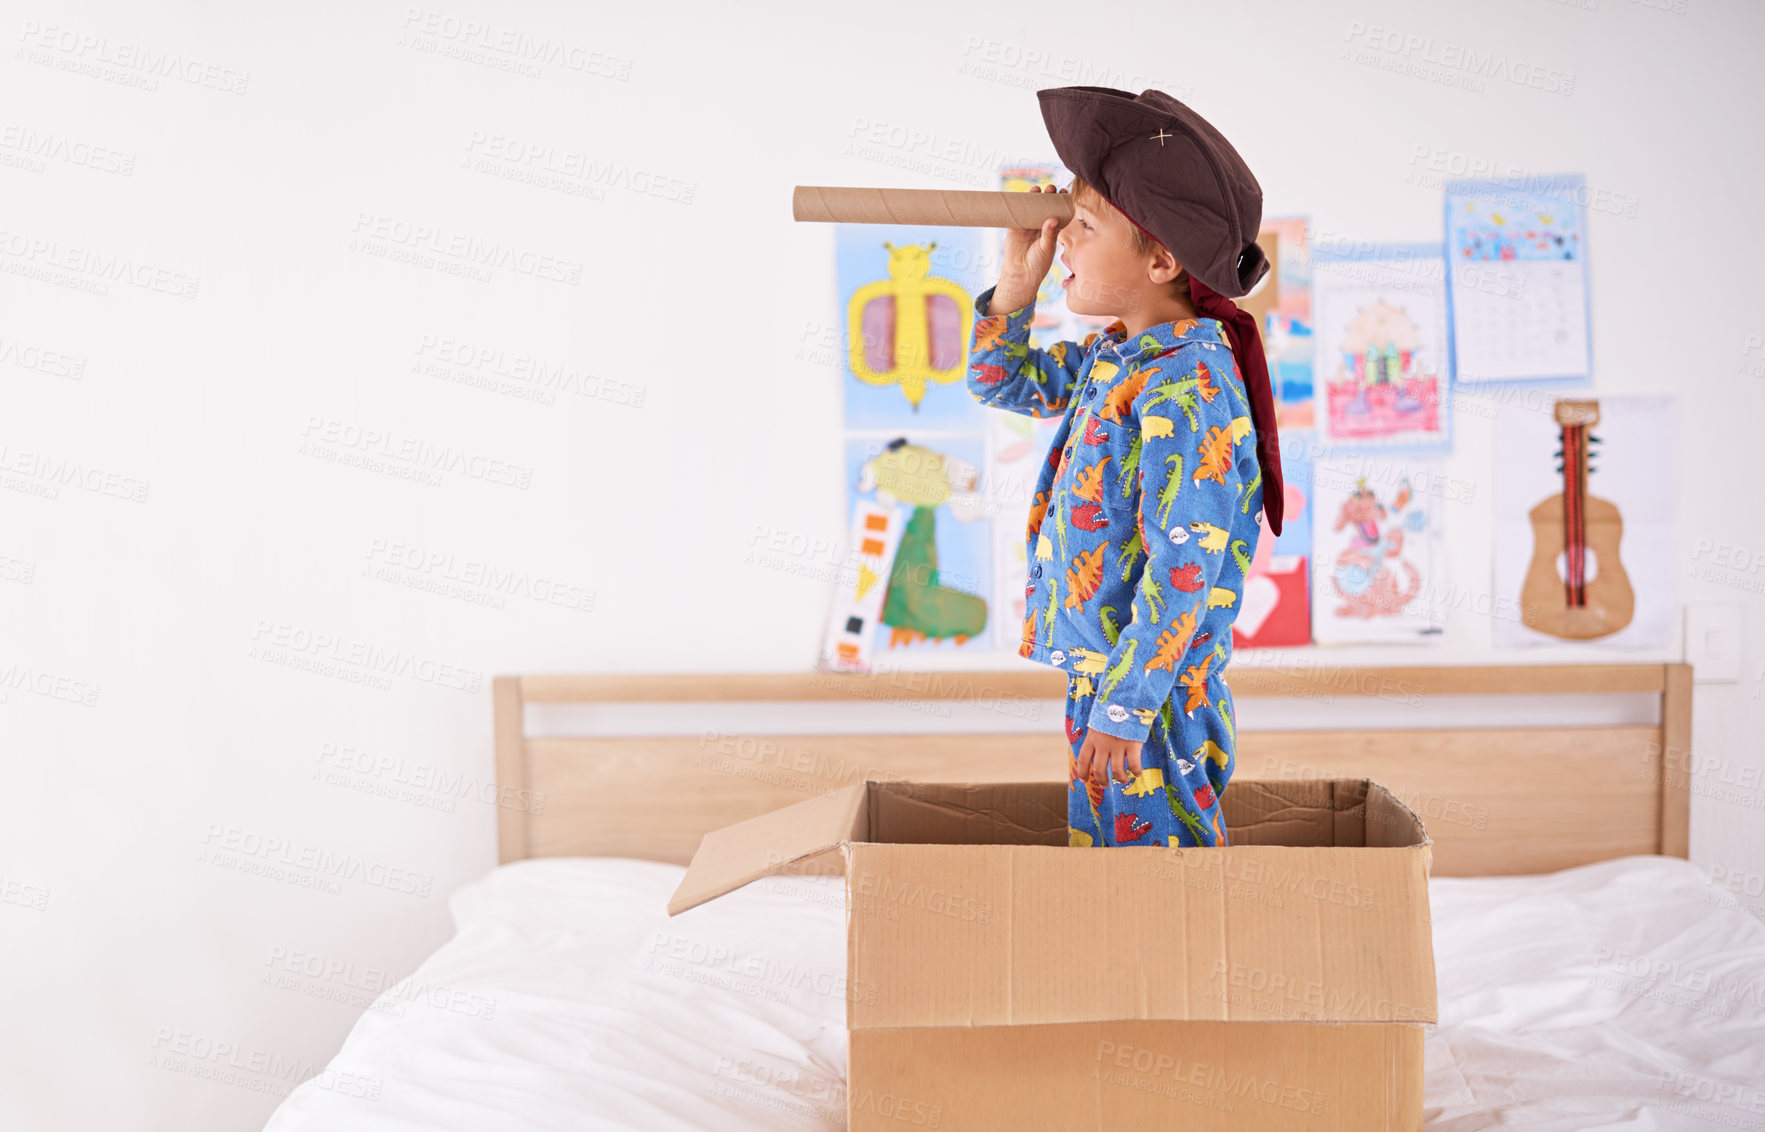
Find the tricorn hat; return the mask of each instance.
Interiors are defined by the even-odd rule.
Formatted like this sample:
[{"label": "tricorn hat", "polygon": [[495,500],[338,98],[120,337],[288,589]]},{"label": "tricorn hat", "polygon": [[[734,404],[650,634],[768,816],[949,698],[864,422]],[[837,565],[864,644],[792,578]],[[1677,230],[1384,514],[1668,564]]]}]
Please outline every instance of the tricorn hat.
[{"label": "tricorn hat", "polygon": [[1193,109],[1162,91],[1148,89],[1139,94],[1107,87],[1071,86],[1038,90],[1038,98],[1049,136],[1062,163],[1172,253],[1189,272],[1223,297],[1245,296],[1269,270],[1268,260],[1256,242],[1262,215],[1261,187],[1233,146]]}]

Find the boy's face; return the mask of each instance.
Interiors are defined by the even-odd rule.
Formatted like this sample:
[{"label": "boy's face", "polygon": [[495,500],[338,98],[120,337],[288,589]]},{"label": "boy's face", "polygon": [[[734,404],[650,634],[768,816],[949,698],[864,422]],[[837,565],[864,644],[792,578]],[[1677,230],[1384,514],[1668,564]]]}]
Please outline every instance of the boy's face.
[{"label": "boy's face", "polygon": [[1063,278],[1068,308],[1079,314],[1124,316],[1144,305],[1147,299],[1169,289],[1168,282],[1154,282],[1148,274],[1156,257],[1138,254],[1135,250],[1134,230],[1130,221],[1111,205],[1088,193],[1073,199],[1074,217],[1060,230],[1058,257],[1069,273]]}]

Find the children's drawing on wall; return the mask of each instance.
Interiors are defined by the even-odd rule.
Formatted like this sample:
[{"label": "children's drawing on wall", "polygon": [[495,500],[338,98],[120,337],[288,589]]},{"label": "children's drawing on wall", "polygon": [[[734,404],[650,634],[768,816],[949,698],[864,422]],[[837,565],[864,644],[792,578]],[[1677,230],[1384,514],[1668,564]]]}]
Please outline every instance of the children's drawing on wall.
[{"label": "children's drawing on wall", "polygon": [[1315,373],[1323,383],[1322,441],[1334,445],[1445,448],[1449,437],[1446,409],[1450,382],[1450,356],[1446,317],[1444,265],[1438,245],[1379,245],[1372,250],[1314,247],[1312,257],[1315,321]]},{"label": "children's drawing on wall", "polygon": [[828,667],[852,671],[868,671],[872,664],[873,643],[904,523],[901,510],[892,502],[860,499],[854,506],[847,553],[835,581],[835,592],[824,639],[823,664]]},{"label": "children's drawing on wall", "polygon": [[854,515],[861,515],[864,504],[896,508],[901,522],[871,643],[872,649],[944,648],[985,648],[989,614],[988,588],[992,578],[991,526],[978,487],[985,450],[982,436],[878,439],[850,437],[847,444],[847,476]]},{"label": "children's drawing on wall", "polygon": [[1439,506],[1431,486],[1439,476],[1432,463],[1321,452],[1314,469],[1313,634],[1318,644],[1436,640],[1444,626],[1444,609],[1440,601]]},{"label": "children's drawing on wall", "polygon": [[1466,382],[1540,379],[1583,380],[1591,374],[1583,177],[1528,177],[1522,187],[1499,181],[1458,180],[1445,183],[1446,227],[1457,379]]},{"label": "children's drawing on wall", "polygon": [[1312,275],[1305,217],[1265,220],[1260,233],[1275,236],[1276,255],[1270,256],[1271,270],[1268,278],[1276,288],[1274,301],[1263,321],[1265,349],[1277,398],[1277,424],[1280,432],[1310,430],[1316,426],[1313,393],[1314,342],[1312,318]]},{"label": "children's drawing on wall", "polygon": [[1496,644],[1509,647],[1579,641],[1634,649],[1670,644],[1674,609],[1674,400],[1669,395],[1580,397],[1504,403],[1495,420],[1495,582],[1500,597],[1493,637]]},{"label": "children's drawing on wall", "polygon": [[984,415],[965,390],[967,351],[973,324],[973,293],[985,288],[980,229],[840,224],[836,238],[842,352],[845,372],[845,422],[847,430],[980,430]]},{"label": "children's drawing on wall", "polygon": [[1235,647],[1244,648],[1300,646],[1311,642],[1311,607],[1308,572],[1313,540],[1311,507],[1314,434],[1281,432],[1281,462],[1285,484],[1283,530],[1279,537],[1271,536],[1265,518],[1259,519],[1261,532],[1247,571],[1240,612],[1233,626]]}]

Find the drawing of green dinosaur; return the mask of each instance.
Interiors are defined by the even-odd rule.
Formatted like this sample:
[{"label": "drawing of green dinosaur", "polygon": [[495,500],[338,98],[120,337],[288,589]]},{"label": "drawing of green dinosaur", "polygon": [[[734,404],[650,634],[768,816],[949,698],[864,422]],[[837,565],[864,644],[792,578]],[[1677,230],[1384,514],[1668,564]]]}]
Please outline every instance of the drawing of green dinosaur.
[{"label": "drawing of green dinosaur", "polygon": [[1216,705],[1219,714],[1226,729],[1228,741],[1235,746],[1235,727],[1231,711],[1226,702],[1222,699]]},{"label": "drawing of green dinosaur", "polygon": [[1142,449],[1142,436],[1136,432],[1131,441],[1129,451],[1122,460],[1118,482],[1121,496],[1125,499],[1131,495],[1132,487],[1129,479],[1139,467]]},{"label": "drawing of green dinosaur", "polygon": [[1262,473],[1259,460],[1257,470],[1253,479],[1246,485],[1241,486],[1242,497],[1241,514],[1248,514],[1251,500],[1262,481]]},{"label": "drawing of green dinosaur", "polygon": [[1099,612],[1099,622],[1109,644],[1113,647],[1119,639],[1120,629],[1115,616],[1117,612],[1114,606],[1105,606]]},{"label": "drawing of green dinosaur", "polygon": [[1159,521],[1161,526],[1168,524],[1170,509],[1176,499],[1183,480],[1184,461],[1181,453],[1169,455],[1166,460],[1167,466],[1174,463],[1175,467],[1164,487],[1160,490],[1158,499],[1160,508]]},{"label": "drawing of green dinosaur", "polygon": [[1131,671],[1139,638],[1131,639],[1118,662],[1107,671],[1098,694],[1105,700]]},{"label": "drawing of green dinosaur", "polygon": [[1141,590],[1146,598],[1149,615],[1154,622],[1160,620],[1163,615],[1162,607],[1164,602],[1158,581],[1150,571],[1144,571],[1141,577]]},{"label": "drawing of green dinosaur", "polygon": [[1197,845],[1205,845],[1204,829],[1198,816],[1191,814],[1183,804],[1181,796],[1175,785],[1168,782],[1165,787],[1170,805],[1174,815],[1191,832]]},{"label": "drawing of green dinosaur", "polygon": [[1247,578],[1251,563],[1251,559],[1246,552],[1248,544],[1246,540],[1238,539],[1230,543],[1230,552],[1240,568],[1242,574]]},{"label": "drawing of green dinosaur", "polygon": [[941,584],[935,536],[935,506],[916,506],[901,536],[880,618],[887,627],[933,640],[953,639],[959,644],[980,634],[988,622],[986,599]]},{"label": "drawing of green dinosaur", "polygon": [[1149,392],[1141,406],[1142,412],[1168,401],[1174,401],[1186,416],[1192,432],[1198,431],[1199,427],[1195,411],[1199,381],[1196,377],[1160,384]]},{"label": "drawing of green dinosaur", "polygon": [[1129,581],[1135,561],[1140,555],[1143,549],[1143,543],[1137,529],[1123,544],[1118,557],[1118,563],[1121,568],[1120,579],[1124,582]]},{"label": "drawing of green dinosaur", "polygon": [[1045,644],[1052,648],[1055,619],[1058,606],[1058,598],[1060,587],[1056,585],[1050,585],[1049,603],[1044,618],[1047,630]]},{"label": "drawing of green dinosaur", "polygon": [[1067,527],[1064,519],[1066,490],[1063,488],[1058,494],[1054,507],[1057,531],[1060,547],[1061,560],[1063,564],[1069,562],[1067,547]]},{"label": "drawing of green dinosaur", "polygon": [[1234,400],[1241,409],[1244,416],[1252,412],[1245,396],[1234,382],[1228,379],[1218,382],[1227,388]]}]

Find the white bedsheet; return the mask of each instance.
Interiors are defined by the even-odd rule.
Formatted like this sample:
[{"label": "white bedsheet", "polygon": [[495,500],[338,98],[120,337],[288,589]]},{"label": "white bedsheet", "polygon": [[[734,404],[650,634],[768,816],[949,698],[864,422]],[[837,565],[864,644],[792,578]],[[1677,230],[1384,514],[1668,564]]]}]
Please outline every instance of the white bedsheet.
[{"label": "white bedsheet", "polygon": [[[496,869],[451,897],[458,934],[363,1015],[325,1073],[297,1089],[274,1114],[265,1132],[527,1132],[593,1129],[831,1129],[844,1127],[844,883],[838,878],[772,878],[671,919],[664,908],[683,871],[680,867],[616,857],[523,861]],[[1427,1035],[1426,1128],[1442,1132],[1519,1126],[1544,1132],[1765,1127],[1765,924],[1720,898],[1702,870],[1674,858],[1631,857],[1535,878],[1436,878],[1432,883],[1440,1022]]]}]

